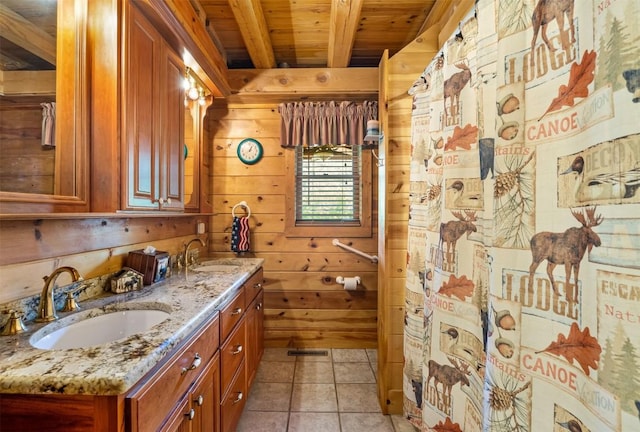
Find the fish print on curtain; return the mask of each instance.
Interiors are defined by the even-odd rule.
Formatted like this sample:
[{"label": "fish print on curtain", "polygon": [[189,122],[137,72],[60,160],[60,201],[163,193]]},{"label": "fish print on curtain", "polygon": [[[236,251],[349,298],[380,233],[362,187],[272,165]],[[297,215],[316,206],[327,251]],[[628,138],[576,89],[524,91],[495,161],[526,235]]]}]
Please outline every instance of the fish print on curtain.
[{"label": "fish print on curtain", "polygon": [[592,431],[640,431],[640,116],[640,1],[510,0],[480,0],[409,90],[413,99],[403,384],[405,416],[422,431]]}]

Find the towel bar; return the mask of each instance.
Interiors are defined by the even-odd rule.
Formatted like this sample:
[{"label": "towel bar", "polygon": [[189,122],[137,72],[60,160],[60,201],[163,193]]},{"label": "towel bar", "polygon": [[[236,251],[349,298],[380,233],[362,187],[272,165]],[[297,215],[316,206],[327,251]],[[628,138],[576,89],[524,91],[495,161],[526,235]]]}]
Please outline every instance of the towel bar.
[{"label": "towel bar", "polygon": [[364,252],[354,248],[342,243],[337,239],[333,239],[332,244],[335,246],[337,246],[361,256],[370,260],[374,263],[378,263],[378,258],[379,257],[370,255]]}]

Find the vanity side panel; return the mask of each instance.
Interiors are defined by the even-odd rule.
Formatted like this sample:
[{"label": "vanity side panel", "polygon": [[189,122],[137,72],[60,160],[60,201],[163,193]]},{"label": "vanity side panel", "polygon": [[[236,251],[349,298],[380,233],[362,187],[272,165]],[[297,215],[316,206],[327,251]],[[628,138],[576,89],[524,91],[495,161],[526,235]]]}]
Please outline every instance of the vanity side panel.
[{"label": "vanity side panel", "polygon": [[124,430],[124,405],[122,396],[59,395],[38,395],[0,394],[0,429],[4,432],[40,432],[44,430],[51,432],[118,432]]}]

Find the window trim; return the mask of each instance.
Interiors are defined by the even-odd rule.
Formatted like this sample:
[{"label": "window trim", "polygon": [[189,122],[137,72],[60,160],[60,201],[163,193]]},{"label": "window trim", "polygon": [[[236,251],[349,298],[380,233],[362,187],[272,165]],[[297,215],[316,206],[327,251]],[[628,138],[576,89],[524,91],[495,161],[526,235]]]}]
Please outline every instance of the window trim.
[{"label": "window trim", "polygon": [[296,148],[285,149],[286,184],[285,223],[285,237],[310,237],[323,238],[346,237],[372,237],[372,219],[373,215],[372,206],[372,173],[371,152],[363,150],[361,154],[361,176],[360,180],[362,186],[361,195],[360,224],[339,222],[308,222],[298,225],[296,223],[296,171],[295,167],[296,161]]}]

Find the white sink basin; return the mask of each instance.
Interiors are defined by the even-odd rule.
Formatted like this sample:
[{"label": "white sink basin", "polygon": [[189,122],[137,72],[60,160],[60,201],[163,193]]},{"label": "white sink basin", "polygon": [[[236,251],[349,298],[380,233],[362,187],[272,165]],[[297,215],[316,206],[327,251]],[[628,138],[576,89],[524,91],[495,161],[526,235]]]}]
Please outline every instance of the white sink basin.
[{"label": "white sink basin", "polygon": [[230,264],[204,264],[206,265],[201,265],[192,269],[193,271],[206,272],[232,272],[237,270],[239,266]]},{"label": "white sink basin", "polygon": [[30,339],[30,344],[36,348],[43,349],[61,349],[90,347],[126,338],[149,329],[167,319],[171,314],[163,310],[149,309],[134,309],[128,310],[107,311],[100,315],[88,317],[71,323],[53,331],[48,330],[53,326],[60,327],[59,321],[52,323],[36,332]]}]

